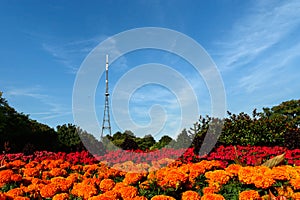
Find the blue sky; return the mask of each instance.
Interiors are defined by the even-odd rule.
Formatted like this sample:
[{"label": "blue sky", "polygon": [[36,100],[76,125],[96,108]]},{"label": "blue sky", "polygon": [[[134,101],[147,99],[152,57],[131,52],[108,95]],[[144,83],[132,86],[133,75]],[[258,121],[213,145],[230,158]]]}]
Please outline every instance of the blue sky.
[{"label": "blue sky", "polygon": [[[11,1],[5,0],[0,2],[0,56],[0,90],[11,106],[35,119],[52,127],[66,123],[74,123],[72,111],[72,93],[76,75],[82,63],[87,56],[99,43],[116,34],[130,29],[146,27],[159,27],[171,29],[182,33],[192,38],[204,48],[216,64],[224,84],[226,95],[227,110],[234,113],[245,112],[250,114],[254,108],[260,110],[264,107],[271,107],[287,100],[299,99],[300,77],[300,5],[300,1],[159,1],[53,1]],[[180,108],[177,104],[176,95],[166,88],[155,84],[148,84],[133,92],[129,100],[130,116],[134,122],[143,126],[152,125],[136,135],[141,136],[157,132],[156,139],[165,134],[173,136],[180,131]],[[195,70],[184,60],[173,54],[149,49],[133,52],[123,56],[110,65],[110,94],[114,91],[115,87],[122,76],[139,65],[150,63],[160,63],[176,70],[191,84],[199,101],[199,114],[210,114],[211,109],[210,96],[203,78],[195,75]],[[102,124],[104,93],[104,76],[101,75],[95,96],[96,115],[100,124]],[[111,114],[112,132],[129,129],[134,127],[118,127]],[[184,127],[188,128],[198,119],[193,116],[183,122]],[[105,58],[99,61],[99,67],[105,67]],[[165,125],[161,124],[165,117],[169,118]],[[121,107],[115,112],[123,112]],[[165,79],[172,81],[171,76]]]}]

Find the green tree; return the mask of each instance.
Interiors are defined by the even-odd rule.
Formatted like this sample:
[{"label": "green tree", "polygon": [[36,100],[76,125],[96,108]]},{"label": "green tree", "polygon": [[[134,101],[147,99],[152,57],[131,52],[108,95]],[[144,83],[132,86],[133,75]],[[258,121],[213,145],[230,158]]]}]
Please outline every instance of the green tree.
[{"label": "green tree", "polygon": [[137,142],[136,144],[135,140],[130,137],[126,137],[120,146],[123,150],[137,150],[139,148]]},{"label": "green tree", "polygon": [[204,140],[204,139],[209,128],[209,124],[212,119],[212,118],[207,115],[204,117],[200,115],[198,120],[197,122],[193,124],[193,126],[188,132],[192,140],[192,145],[191,145],[194,149],[195,153],[198,153]]},{"label": "green tree", "polygon": [[81,144],[81,142],[80,137],[78,133],[77,128],[75,125],[68,123],[70,124],[58,125],[57,128],[57,134],[60,147],[66,151],[76,151]]},{"label": "green tree", "polygon": [[290,125],[300,128],[300,99],[298,100],[292,100],[283,102],[280,104],[271,108],[263,108],[263,111],[262,116],[267,117],[271,119],[273,119],[279,116],[283,116],[283,117],[287,118],[287,121],[292,123]]},{"label": "green tree", "polygon": [[2,96],[2,92],[0,92],[0,148],[3,148],[3,144],[7,141],[10,145],[11,152],[18,152],[31,153],[35,150],[55,150],[55,146],[57,139],[54,129],[53,129],[46,125],[40,123],[34,120],[31,120],[28,115],[21,113],[17,112],[14,108],[10,107],[6,100]]},{"label": "green tree", "polygon": [[105,152],[105,150],[102,142],[97,140],[94,136],[86,131],[83,130],[79,127],[78,126],[76,130],[80,138],[82,143],[89,152],[93,154],[99,155],[103,155]]},{"label": "green tree", "polygon": [[[136,139],[137,139],[132,131],[127,130],[123,133],[119,132],[117,132],[112,136],[107,136],[103,138],[104,140],[104,144],[106,149],[117,149],[115,148],[117,147],[121,148],[125,150],[133,150],[138,149],[138,144],[136,143]],[[109,140],[110,140],[110,142],[106,141]],[[113,146],[117,146],[115,147]]]},{"label": "green tree", "polygon": [[188,134],[188,131],[185,129],[183,129],[181,133],[177,136],[176,141],[174,145],[174,148],[178,149],[182,148],[186,148],[190,147],[192,142],[191,138]]},{"label": "green tree", "polygon": [[152,135],[146,135],[142,138],[136,138],[135,140],[138,145],[138,148],[141,150],[149,150],[156,142]]},{"label": "green tree", "polygon": [[172,138],[166,135],[162,136],[164,137],[160,137],[162,138],[150,148],[150,150],[159,149],[166,147],[167,149],[168,145],[172,145],[170,144],[173,140],[173,144],[175,142]]}]

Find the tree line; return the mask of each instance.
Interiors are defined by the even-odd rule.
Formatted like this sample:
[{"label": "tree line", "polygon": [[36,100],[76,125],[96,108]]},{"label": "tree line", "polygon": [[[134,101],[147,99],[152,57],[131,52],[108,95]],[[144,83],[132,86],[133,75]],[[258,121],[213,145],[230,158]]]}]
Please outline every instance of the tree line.
[{"label": "tree line", "polygon": [[205,116],[200,116],[197,122],[195,122],[191,128],[185,129],[174,139],[166,135],[155,141],[152,135],[146,135],[142,138],[134,136],[134,133],[128,130],[122,133],[117,132],[111,136],[108,135],[101,139],[103,142],[99,141],[92,135],[72,124],[58,125],[55,129],[31,119],[27,115],[18,112],[7,103],[0,91],[0,150],[8,152],[23,152],[29,154],[37,150],[58,151],[71,152],[85,150],[84,143],[93,147],[93,152],[100,154],[104,153],[105,149],[110,150],[116,149],[116,147],[126,150],[153,150],[163,148],[183,148],[193,147],[197,154],[202,146],[217,141],[216,147],[220,145],[235,145],[284,146],[290,149],[300,148],[300,130],[300,100],[292,100],[283,102],[280,104],[271,108],[263,108],[263,112],[258,112],[255,108],[252,113],[252,116],[243,112],[236,114],[228,113],[228,117],[221,119]]},{"label": "tree line", "polygon": [[8,153],[24,152],[26,154],[31,154],[35,151],[52,151],[57,152],[59,151],[70,152],[86,150],[81,140],[83,138],[87,140],[99,148],[98,151],[99,153],[103,152],[103,148],[101,143],[92,135],[81,129],[72,124],[57,125],[56,130],[52,128],[47,125],[40,123],[35,120],[30,119],[29,116],[22,113],[17,112],[13,107],[9,106],[8,102],[2,96],[2,92],[0,92],[0,151]]}]

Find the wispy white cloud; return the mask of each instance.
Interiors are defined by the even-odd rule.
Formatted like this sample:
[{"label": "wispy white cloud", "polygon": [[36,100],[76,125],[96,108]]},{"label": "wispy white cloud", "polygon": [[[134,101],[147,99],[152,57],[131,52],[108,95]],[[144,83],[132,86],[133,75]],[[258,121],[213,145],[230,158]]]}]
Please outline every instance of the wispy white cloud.
[{"label": "wispy white cloud", "polygon": [[42,88],[38,86],[33,86],[35,87],[27,88],[10,88],[6,93],[7,96],[12,98],[21,97],[28,97],[38,101],[43,105],[42,110],[35,112],[25,113],[29,114],[34,117],[38,116],[38,118],[44,120],[51,119],[63,116],[70,115],[72,111],[68,111],[65,106],[55,102],[54,98],[42,92]]},{"label": "wispy white cloud", "polygon": [[258,57],[264,52],[272,47],[286,37],[296,28],[299,26],[300,20],[300,2],[296,0],[297,1],[278,1],[252,2],[256,4],[249,12],[246,16],[243,16],[235,23],[230,32],[230,36],[227,35],[225,40],[217,42],[218,46],[223,53],[218,56],[222,57],[218,61],[218,66],[223,70],[228,70],[247,65],[249,63]]},{"label": "wispy white cloud", "polygon": [[53,40],[44,42],[41,44],[44,51],[48,52],[49,54],[55,58],[57,62],[59,62],[68,69],[68,72],[73,74],[77,73],[78,70],[82,62],[87,55],[106,37],[103,36],[98,36],[100,37],[95,37],[87,39],[78,40],[74,40],[70,42],[60,43],[54,43]]},{"label": "wispy white cloud", "polygon": [[[285,69],[291,67],[291,64],[289,64],[292,60],[300,56],[300,42],[295,45],[284,51],[275,52],[269,59],[265,59],[260,63],[256,64],[248,74],[240,78],[239,82],[238,87],[245,89],[247,93],[251,93],[257,90],[262,88],[262,86],[266,87],[267,86],[274,86],[279,84],[284,85],[283,77],[284,79],[291,82],[293,81],[292,76],[286,74]],[[284,74],[289,76],[282,77]]]}]

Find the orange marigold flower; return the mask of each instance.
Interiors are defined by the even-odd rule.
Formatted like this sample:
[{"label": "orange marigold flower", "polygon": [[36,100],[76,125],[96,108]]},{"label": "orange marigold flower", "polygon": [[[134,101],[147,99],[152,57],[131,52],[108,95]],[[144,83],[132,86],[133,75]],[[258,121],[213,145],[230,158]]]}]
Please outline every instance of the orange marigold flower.
[{"label": "orange marigold flower", "polygon": [[197,192],[189,190],[190,191],[186,191],[182,193],[182,198],[180,199],[185,200],[200,200],[201,198],[201,196]]},{"label": "orange marigold flower", "polygon": [[55,196],[51,199],[54,200],[69,200],[69,194],[65,193],[62,193],[54,195]]},{"label": "orange marigold flower", "polygon": [[131,199],[137,196],[138,194],[138,189],[133,186],[126,186],[121,188],[120,188],[118,192],[120,193],[122,198],[125,199]]},{"label": "orange marigold flower", "polygon": [[88,200],[116,200],[113,198],[107,197],[102,195],[102,194],[88,198]]},{"label": "orange marigold flower", "polygon": [[150,187],[150,182],[147,180],[139,184],[139,188],[144,189],[149,189]]},{"label": "orange marigold flower", "polygon": [[288,198],[292,198],[294,193],[293,189],[291,187],[287,186],[288,187],[282,187],[274,188],[277,190],[278,194],[278,196],[284,196]]},{"label": "orange marigold flower", "polygon": [[132,199],[134,200],[148,200],[146,197],[142,196],[137,196]]},{"label": "orange marigold flower", "polygon": [[203,189],[203,193],[206,194],[213,194],[219,191],[219,188],[214,187],[210,186],[212,187],[204,187]]},{"label": "orange marigold flower", "polygon": [[71,165],[70,169],[74,171],[78,171],[76,172],[82,171],[83,167],[82,165]]},{"label": "orange marigold flower", "polygon": [[7,196],[0,191],[0,200],[6,200],[7,198]]},{"label": "orange marigold flower", "polygon": [[[56,159],[58,160],[53,160],[45,161],[43,164],[43,160],[42,163],[43,165],[44,163],[46,168],[51,170],[52,169],[56,168],[60,168],[60,165],[64,163],[64,160],[60,159]],[[47,162],[49,164],[46,164]]]},{"label": "orange marigold flower", "polygon": [[189,173],[190,172],[190,168],[191,164],[184,164],[177,169],[179,170],[183,173]]},{"label": "orange marigold flower", "polygon": [[270,174],[271,175],[273,179],[278,180],[289,180],[290,178],[290,176],[287,170],[286,170],[287,168],[283,166],[279,166],[277,167],[273,167]]},{"label": "orange marigold flower", "polygon": [[26,164],[25,163],[25,168],[33,168],[39,164],[40,163],[36,161],[32,161],[30,162]]},{"label": "orange marigold flower", "polygon": [[225,200],[225,199],[222,195],[218,194],[204,194],[201,198],[201,200]]},{"label": "orange marigold flower", "polygon": [[29,185],[25,188],[23,188],[24,192],[29,193],[39,192],[45,185],[46,184],[31,184]]},{"label": "orange marigold flower", "polygon": [[213,170],[215,171],[210,171],[205,173],[205,177],[207,178],[209,182],[213,182],[218,183],[222,185],[227,183],[230,179],[230,174],[228,173],[224,170]]},{"label": "orange marigold flower", "polygon": [[144,177],[144,174],[140,173],[128,172],[128,174],[127,172],[123,181],[123,183],[128,185],[132,184],[136,184],[139,181]]},{"label": "orange marigold flower", "polygon": [[15,199],[13,200],[30,200],[30,198],[29,197],[18,196],[13,198]]},{"label": "orange marigold flower", "polygon": [[253,184],[258,188],[263,188],[265,189],[271,187],[275,182],[275,180],[270,177],[267,176],[263,174],[253,174],[252,181]]},{"label": "orange marigold flower", "polygon": [[119,183],[116,183],[114,188],[112,189],[114,190],[118,190],[124,187],[125,187],[127,186],[123,183],[121,182],[117,182]]},{"label": "orange marigold flower", "polygon": [[300,189],[300,177],[296,178],[290,180],[290,184],[292,185],[295,190],[296,190]]},{"label": "orange marigold flower", "polygon": [[230,176],[237,176],[239,171],[242,167],[241,165],[236,164],[233,164],[229,165],[226,169],[225,167],[225,171],[229,173],[230,174],[232,175]]},{"label": "orange marigold flower", "polygon": [[81,181],[82,177],[82,175],[78,173],[73,173],[69,174],[69,175],[66,179],[71,181],[73,183]]},{"label": "orange marigold flower", "polygon": [[11,181],[11,176],[14,174],[12,170],[8,169],[6,170],[4,170],[0,171],[0,183],[5,184]]},{"label": "orange marigold flower", "polygon": [[81,183],[78,183],[74,185],[72,191],[71,189],[71,194],[72,194],[79,197],[83,197],[84,199],[88,199],[88,198],[93,196],[97,194],[98,192],[94,185],[89,185]]},{"label": "orange marigold flower", "polygon": [[161,175],[157,177],[158,181],[158,185],[164,188],[169,188],[169,187],[173,188],[177,188],[181,186],[183,184],[185,184],[188,179],[188,175],[176,169],[167,169],[164,173],[160,174]]},{"label": "orange marigold flower", "polygon": [[106,173],[102,175],[104,175],[104,179],[105,178],[115,177],[120,175],[120,171],[117,170],[112,168],[110,168],[106,171]]},{"label": "orange marigold flower", "polygon": [[168,160],[162,159],[160,160],[157,161],[157,162],[159,165],[159,167],[167,165],[168,167],[172,168],[176,168],[182,165],[183,163],[184,162],[174,160],[170,162]]},{"label": "orange marigold flower", "polygon": [[151,171],[151,173],[150,171],[147,177],[148,180],[152,180],[156,179],[156,172],[155,171]]},{"label": "orange marigold flower", "polygon": [[189,176],[189,181],[192,183],[194,183],[196,178],[202,174],[203,174],[208,170],[209,170],[214,167],[220,167],[221,165],[219,161],[212,161],[202,160],[201,162],[195,163],[190,165],[189,168],[190,171]]},{"label": "orange marigold flower", "polygon": [[21,196],[25,193],[24,192],[22,189],[18,188],[13,188],[15,189],[12,189],[7,192],[6,193],[7,196],[13,198],[18,197],[16,196]]},{"label": "orange marigold flower", "polygon": [[55,184],[52,183],[48,184],[41,188],[40,193],[42,197],[47,198],[51,198],[59,191],[59,187]]},{"label": "orange marigold flower", "polygon": [[297,193],[293,193],[292,198],[295,199],[300,199],[300,192],[295,192]]},{"label": "orange marigold flower", "polygon": [[96,187],[100,185],[101,181],[100,179],[96,178],[90,178],[82,177],[84,178],[82,182],[81,183],[89,185],[92,185]]},{"label": "orange marigold flower", "polygon": [[162,195],[157,195],[153,197],[152,196],[151,200],[176,200],[176,199],[170,196]]},{"label": "orange marigold flower", "polygon": [[70,168],[71,165],[68,161],[63,161],[65,162],[61,164],[60,163],[59,168],[65,169]]},{"label": "orange marigold flower", "polygon": [[49,171],[43,171],[42,174],[42,179],[44,180],[48,180],[51,176],[52,178],[52,176]]},{"label": "orange marigold flower", "polygon": [[251,199],[252,200],[256,200],[260,199],[260,196],[258,192],[254,190],[246,190],[248,191],[244,191],[239,194],[239,200],[247,200]]},{"label": "orange marigold flower", "polygon": [[67,192],[71,187],[73,183],[72,182],[72,181],[67,179],[63,177],[55,177],[51,179],[51,183],[52,183],[58,186],[61,192]]},{"label": "orange marigold flower", "polygon": [[22,175],[18,174],[13,174],[11,177],[11,181],[18,182],[22,180]]},{"label": "orange marigold flower", "polygon": [[108,191],[102,194],[102,196],[103,196],[113,199],[119,199],[120,198],[120,194],[116,191],[115,190],[111,190],[109,191]]},{"label": "orange marigold flower", "polygon": [[115,185],[115,182],[111,179],[103,179],[100,183],[100,187],[101,191],[105,192],[113,189]]},{"label": "orange marigold flower", "polygon": [[51,176],[55,177],[59,176],[63,176],[67,175],[67,171],[65,169],[57,168],[53,168],[53,170],[52,168],[50,172],[49,172]]},{"label": "orange marigold flower", "polygon": [[7,166],[9,168],[19,168],[25,166],[26,163],[20,160],[16,160],[9,162]]},{"label": "orange marigold flower", "polygon": [[40,173],[40,169],[38,168],[24,168],[23,171],[23,175],[26,177],[38,177]]},{"label": "orange marigold flower", "polygon": [[252,177],[255,172],[254,169],[254,167],[248,166],[244,167],[243,167],[239,170],[238,175],[239,179],[242,183],[251,184],[252,182]]}]

